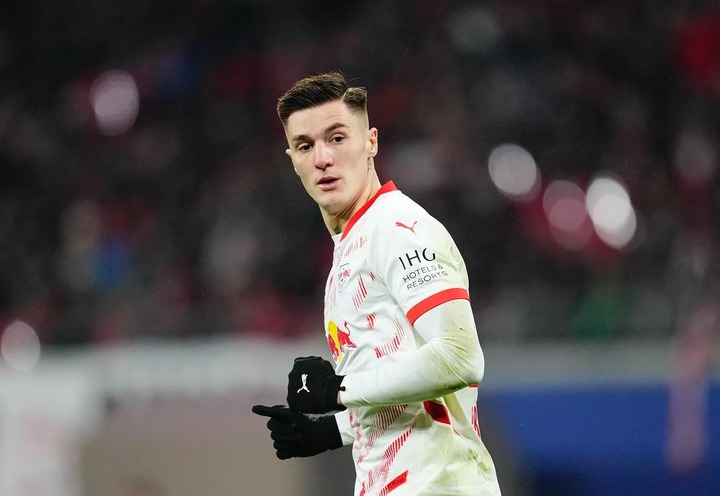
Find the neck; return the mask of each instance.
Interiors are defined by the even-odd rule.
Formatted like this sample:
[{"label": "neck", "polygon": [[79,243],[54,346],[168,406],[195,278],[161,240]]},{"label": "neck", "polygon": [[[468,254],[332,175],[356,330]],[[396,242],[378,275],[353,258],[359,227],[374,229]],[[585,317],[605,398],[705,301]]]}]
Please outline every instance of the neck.
[{"label": "neck", "polygon": [[349,221],[356,212],[364,205],[378,192],[381,187],[380,181],[375,170],[373,168],[364,187],[358,196],[344,209],[336,214],[332,214],[322,211],[323,220],[332,237],[343,232]]}]

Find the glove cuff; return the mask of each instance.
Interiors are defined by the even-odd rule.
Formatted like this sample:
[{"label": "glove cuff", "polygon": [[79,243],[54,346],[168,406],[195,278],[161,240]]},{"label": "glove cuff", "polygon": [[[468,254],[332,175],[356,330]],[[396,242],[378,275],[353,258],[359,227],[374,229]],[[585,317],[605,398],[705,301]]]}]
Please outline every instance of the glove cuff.
[{"label": "glove cuff", "polygon": [[325,440],[325,445],[328,450],[333,450],[339,448],[343,445],[337,421],[334,415],[324,415],[317,419],[318,434],[321,439]]}]

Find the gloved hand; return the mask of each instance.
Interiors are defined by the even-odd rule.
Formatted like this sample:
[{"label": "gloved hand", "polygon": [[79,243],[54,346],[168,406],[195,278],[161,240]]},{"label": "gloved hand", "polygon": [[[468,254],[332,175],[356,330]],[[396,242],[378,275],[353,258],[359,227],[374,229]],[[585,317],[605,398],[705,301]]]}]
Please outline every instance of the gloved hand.
[{"label": "gloved hand", "polygon": [[332,411],[345,410],[344,406],[338,405],[337,397],[343,377],[336,375],[333,367],[330,362],[319,357],[300,357],[295,359],[293,368],[289,374],[287,400],[289,408],[297,412],[312,413],[326,413]]},{"label": "gloved hand", "polygon": [[309,457],[323,452],[341,447],[342,441],[334,415],[328,415],[311,417],[302,413],[294,412],[285,406],[279,405],[274,406],[256,405],[252,409],[253,413],[271,418],[267,421],[267,426],[270,431],[277,457],[282,460],[294,457]]}]

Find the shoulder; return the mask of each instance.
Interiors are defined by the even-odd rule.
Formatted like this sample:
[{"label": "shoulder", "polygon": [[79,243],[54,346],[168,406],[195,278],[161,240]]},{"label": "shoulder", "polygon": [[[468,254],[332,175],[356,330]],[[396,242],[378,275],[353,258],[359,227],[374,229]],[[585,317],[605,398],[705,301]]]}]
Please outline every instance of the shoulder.
[{"label": "shoulder", "polygon": [[418,243],[429,244],[446,241],[450,236],[443,224],[426,211],[423,207],[407,196],[398,191],[383,196],[379,201],[378,207],[372,216],[371,227],[375,239],[380,245],[397,244],[408,244],[413,245]]},{"label": "shoulder", "polygon": [[441,222],[427,212],[424,208],[409,197],[398,191],[383,196],[373,220],[373,227],[375,231],[391,238],[402,237],[409,235],[416,237],[435,236],[442,233],[446,233],[445,228]]}]

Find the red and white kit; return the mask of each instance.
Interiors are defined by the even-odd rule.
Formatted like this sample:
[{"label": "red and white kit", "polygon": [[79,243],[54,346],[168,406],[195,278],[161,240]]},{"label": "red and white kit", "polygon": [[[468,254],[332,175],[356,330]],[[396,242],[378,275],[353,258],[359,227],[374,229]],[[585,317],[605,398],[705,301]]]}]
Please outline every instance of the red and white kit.
[{"label": "red and white kit", "polygon": [[[333,237],[335,245],[332,269],[326,285],[324,318],[327,341],[336,364],[336,374],[345,376],[341,400],[348,409],[336,415],[344,444],[352,444],[357,475],[355,496],[447,495],[498,496],[500,492],[492,460],[481,439],[477,419],[477,383],[482,377],[484,364],[469,301],[467,272],[462,258],[446,228],[389,182],[352,217],[344,232]],[[474,381],[457,387],[458,378],[468,378],[468,371],[477,372]]]}]

